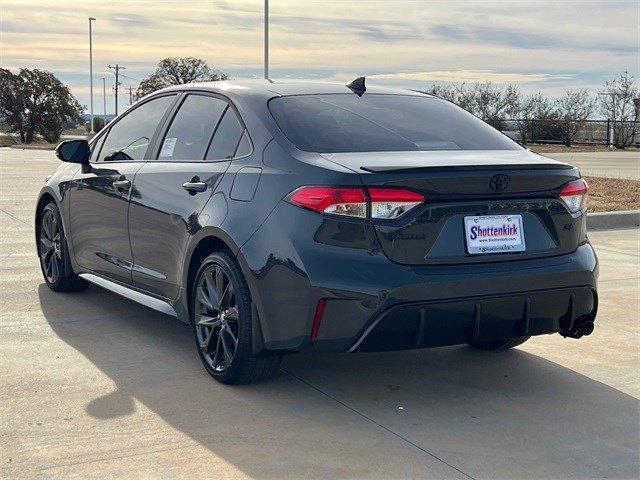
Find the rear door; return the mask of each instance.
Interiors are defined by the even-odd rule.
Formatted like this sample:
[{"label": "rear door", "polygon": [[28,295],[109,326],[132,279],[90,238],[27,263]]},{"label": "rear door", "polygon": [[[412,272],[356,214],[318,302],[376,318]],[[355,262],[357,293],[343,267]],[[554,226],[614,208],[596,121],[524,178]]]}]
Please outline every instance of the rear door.
[{"label": "rear door", "polygon": [[90,169],[78,172],[70,185],[70,228],[76,261],[84,268],[125,283],[131,283],[131,269],[133,261],[128,235],[127,214],[135,174],[143,164],[146,153],[159,125],[171,105],[175,101],[176,95],[165,95],[152,98],[135,107],[116,121],[107,132],[94,142]]},{"label": "rear door", "polygon": [[183,95],[175,112],[159,139],[156,150],[136,175],[129,214],[129,226],[131,245],[134,260],[133,271],[133,281],[136,286],[168,298],[176,298],[179,292],[182,269],[189,238],[200,229],[199,215],[213,193],[219,180],[227,169],[243,134],[244,127],[232,105],[224,98],[212,94],[198,93],[189,93]]}]

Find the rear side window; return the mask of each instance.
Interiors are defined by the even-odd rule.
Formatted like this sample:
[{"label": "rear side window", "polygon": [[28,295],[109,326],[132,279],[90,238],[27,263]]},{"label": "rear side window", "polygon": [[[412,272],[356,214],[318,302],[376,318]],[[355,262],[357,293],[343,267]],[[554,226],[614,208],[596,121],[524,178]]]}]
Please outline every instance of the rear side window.
[{"label": "rear side window", "polygon": [[300,150],[323,153],[385,151],[447,150],[519,150],[520,146],[484,122],[460,108],[446,101],[426,96],[366,94],[361,97],[351,94],[328,94],[324,95],[304,95],[274,98],[269,103],[269,108],[278,125],[291,142]]},{"label": "rear side window", "polygon": [[110,128],[105,141],[100,151],[100,161],[120,161],[143,160],[149,144],[159,123],[174,99],[174,95],[159,97],[148,101],[129,112]]},{"label": "rear side window", "polygon": [[209,96],[191,94],[186,97],[175,116],[163,141],[158,160],[163,161],[177,161],[181,160],[194,161],[203,161],[214,131],[228,103],[223,100]]},{"label": "rear side window", "polygon": [[239,143],[244,132],[244,128],[233,108],[229,107],[226,111],[216,130],[212,141],[206,156],[206,160],[223,160],[233,158]]},{"label": "rear side window", "polygon": [[234,156],[237,157],[242,157],[246,156],[250,154],[252,150],[252,145],[248,134],[246,128],[239,143]]}]

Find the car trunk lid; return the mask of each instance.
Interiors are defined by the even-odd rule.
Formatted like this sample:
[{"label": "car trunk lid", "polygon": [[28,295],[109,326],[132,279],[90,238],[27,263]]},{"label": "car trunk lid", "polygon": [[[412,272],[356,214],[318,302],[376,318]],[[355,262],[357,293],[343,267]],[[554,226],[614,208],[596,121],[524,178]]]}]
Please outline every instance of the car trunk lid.
[{"label": "car trunk lid", "polygon": [[[366,187],[407,188],[421,193],[426,198],[426,202],[394,220],[371,219],[384,253],[393,261],[408,265],[453,264],[500,261],[558,255],[575,250],[584,237],[584,215],[570,213],[558,195],[563,185],[580,177],[579,171],[571,166],[532,153],[526,150],[501,151],[376,152],[323,154],[325,158],[357,172]],[[517,215],[521,223],[526,249],[516,252],[473,254],[468,247],[469,238],[465,230],[465,217],[478,217],[482,216],[505,216],[510,219]]]}]

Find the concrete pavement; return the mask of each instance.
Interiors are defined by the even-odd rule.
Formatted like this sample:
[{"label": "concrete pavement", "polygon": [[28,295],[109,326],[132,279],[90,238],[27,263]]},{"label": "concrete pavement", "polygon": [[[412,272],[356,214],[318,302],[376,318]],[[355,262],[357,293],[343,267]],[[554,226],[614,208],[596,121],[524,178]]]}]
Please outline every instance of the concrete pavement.
[{"label": "concrete pavement", "polygon": [[513,351],[491,354],[458,347],[390,353],[292,356],[284,360],[282,370],[272,381],[240,387],[218,385],[205,374],[196,355],[189,327],[94,286],[78,294],[55,294],[43,285],[32,234],[34,198],[45,176],[58,165],[51,153],[0,149],[0,478],[389,478],[639,478],[639,377],[640,259],[638,230],[603,231],[590,234],[601,259],[600,310],[594,335],[580,340],[563,339],[559,335],[536,337]]}]

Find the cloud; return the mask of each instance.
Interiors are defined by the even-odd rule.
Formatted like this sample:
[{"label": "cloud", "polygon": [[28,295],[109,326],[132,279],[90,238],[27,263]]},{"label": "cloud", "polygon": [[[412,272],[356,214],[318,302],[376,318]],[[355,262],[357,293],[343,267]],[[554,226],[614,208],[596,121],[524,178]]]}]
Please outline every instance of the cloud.
[{"label": "cloud", "polygon": [[132,29],[143,28],[147,28],[155,24],[148,16],[128,13],[114,13],[109,16],[109,20],[121,28],[128,30]]},{"label": "cloud", "polygon": [[556,75],[548,73],[520,73],[514,72],[508,73],[485,70],[452,70],[448,71],[409,71],[369,75],[368,78],[384,80],[400,80],[434,82],[486,82],[488,81],[496,83],[524,83],[547,82],[552,80],[567,79],[571,78],[571,75]]},{"label": "cloud", "polygon": [[616,53],[632,53],[638,51],[638,46],[630,44],[614,44],[607,42],[586,42],[576,39],[563,37],[558,35],[540,34],[530,30],[522,30],[496,27],[472,26],[462,26],[441,24],[432,26],[430,30],[438,37],[445,40],[466,43],[489,43],[522,49],[547,49],[551,50],[562,49],[571,49],[605,51]]}]

